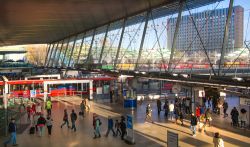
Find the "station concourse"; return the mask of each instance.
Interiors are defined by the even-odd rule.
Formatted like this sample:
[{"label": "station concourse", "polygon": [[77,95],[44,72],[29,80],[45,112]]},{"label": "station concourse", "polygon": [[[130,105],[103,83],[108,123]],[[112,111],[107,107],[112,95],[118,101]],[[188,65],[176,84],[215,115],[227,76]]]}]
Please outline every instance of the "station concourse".
[{"label": "station concourse", "polygon": [[90,147],[94,146],[109,147],[137,146],[155,147],[250,147],[250,24],[250,4],[248,0],[107,0],[73,0],[69,1],[55,0],[34,1],[30,0],[1,0],[0,5],[0,146],[41,147]]}]

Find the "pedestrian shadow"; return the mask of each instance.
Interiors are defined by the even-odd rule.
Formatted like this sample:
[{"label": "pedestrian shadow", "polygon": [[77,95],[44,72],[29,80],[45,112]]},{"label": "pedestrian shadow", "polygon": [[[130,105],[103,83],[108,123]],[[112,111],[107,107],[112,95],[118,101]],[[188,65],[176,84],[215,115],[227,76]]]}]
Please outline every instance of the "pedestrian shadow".
[{"label": "pedestrian shadow", "polygon": [[[177,129],[173,128],[160,124],[154,122],[153,124],[158,126],[162,127],[173,130],[180,132],[181,132],[188,135],[193,135],[190,133],[188,133],[182,130]],[[181,126],[181,127],[190,128],[188,126],[184,125],[185,126]]]},{"label": "pedestrian shadow", "polygon": [[[225,142],[227,142],[238,146],[245,147],[249,147],[250,145],[250,143],[243,142],[245,141],[243,139],[242,141],[235,138],[232,138],[224,135],[220,135],[221,137],[224,141]],[[208,131],[204,131],[204,132],[207,136],[214,137],[214,132]]]},{"label": "pedestrian shadow", "polygon": [[190,145],[200,147],[211,146],[212,144],[202,141],[192,137],[184,137],[179,140],[185,143],[190,144]]},{"label": "pedestrian shadow", "polygon": [[163,140],[157,137],[153,136],[150,135],[142,132],[140,132],[136,130],[134,130],[135,133],[139,135],[145,136],[152,139],[156,140],[162,143],[166,143],[166,140]]}]

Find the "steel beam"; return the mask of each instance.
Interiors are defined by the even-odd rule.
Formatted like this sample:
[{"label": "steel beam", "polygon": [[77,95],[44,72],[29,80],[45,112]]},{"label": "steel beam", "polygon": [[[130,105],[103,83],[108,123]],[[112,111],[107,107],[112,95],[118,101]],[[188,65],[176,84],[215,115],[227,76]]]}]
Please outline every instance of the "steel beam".
[{"label": "steel beam", "polygon": [[82,51],[83,42],[84,42],[86,32],[85,34],[84,32],[82,39],[81,46],[80,44],[80,49],[78,55],[77,60],[75,64],[78,64],[79,63],[80,55]]},{"label": "steel beam", "polygon": [[52,60],[53,59],[50,64],[52,65],[49,67],[53,67],[53,65],[55,62],[55,58],[59,44],[61,42],[58,42],[54,50],[54,52],[52,56]]},{"label": "steel beam", "polygon": [[89,49],[87,60],[87,64],[90,64],[90,58],[92,55],[92,48],[94,40],[96,29],[94,29],[92,38],[91,43]]},{"label": "steel beam", "polygon": [[141,41],[139,49],[139,51],[136,63],[135,68],[136,71],[138,68],[138,62],[140,61],[141,55],[143,48],[145,38],[148,24],[149,13],[150,15],[151,10],[149,10],[148,12],[147,10],[145,21],[143,32]]},{"label": "steel beam", "polygon": [[176,46],[177,36],[178,36],[179,28],[181,20],[182,13],[184,2],[184,0],[180,0],[180,6],[179,8],[177,20],[175,30],[172,44],[170,57],[168,67],[168,71],[170,72],[172,64],[172,62]]},{"label": "steel beam", "polygon": [[192,22],[194,26],[198,36],[201,44],[202,44],[202,49],[203,49],[206,56],[209,62],[211,68],[214,75],[215,77],[216,75],[216,73],[213,67],[213,65],[211,61],[208,53],[206,49],[203,41],[199,31],[196,24],[194,19],[192,15],[190,10],[188,8],[188,11],[191,17]]},{"label": "steel beam", "polygon": [[225,50],[228,42],[229,30],[229,24],[231,21],[232,12],[233,8],[233,4],[234,0],[230,0],[229,5],[227,18],[224,30],[224,34],[222,46],[221,52],[221,56],[219,62],[218,76],[220,76],[222,73],[221,67],[224,67],[224,62]]},{"label": "steel beam", "polygon": [[65,42],[64,43],[65,40],[66,39],[62,40],[62,44],[60,48],[60,51],[58,56],[57,61],[55,66],[58,67],[59,62],[62,50],[63,46]]},{"label": "steel beam", "polygon": [[73,53],[75,47],[76,39],[77,41],[77,36],[76,34],[74,41],[71,51],[70,57],[69,60],[67,68],[68,67],[69,67],[71,62]]},{"label": "steel beam", "polygon": [[63,67],[64,61],[66,57],[66,52],[67,54],[68,47],[70,40],[70,39],[69,37],[66,47],[64,54],[64,57],[63,58],[61,67]]},{"label": "steel beam", "polygon": [[46,50],[47,51],[45,59],[44,66],[46,66],[48,57],[48,55],[50,51],[51,44],[49,44]]},{"label": "steel beam", "polygon": [[102,46],[101,53],[100,51],[100,56],[98,62],[100,64],[102,60],[102,57],[105,46],[107,36],[110,25],[111,24],[108,24],[105,32],[104,40]]},{"label": "steel beam", "polygon": [[49,59],[48,57],[47,67],[49,67],[52,54],[54,50],[55,42],[52,46],[52,48],[50,50]]},{"label": "steel beam", "polygon": [[117,59],[118,61],[121,46],[122,42],[125,29],[126,25],[126,22],[127,18],[125,18],[124,17],[123,22],[122,30],[119,42],[117,51],[116,56],[114,63],[114,69],[116,69]]}]

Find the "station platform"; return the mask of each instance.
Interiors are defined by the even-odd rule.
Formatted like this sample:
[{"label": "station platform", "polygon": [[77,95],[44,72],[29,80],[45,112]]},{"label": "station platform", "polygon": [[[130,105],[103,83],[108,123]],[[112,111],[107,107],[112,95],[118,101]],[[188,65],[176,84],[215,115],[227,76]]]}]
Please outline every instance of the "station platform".
[{"label": "station platform", "polygon": [[[29,124],[24,116],[16,122],[22,124],[27,127],[21,131],[18,131],[17,142],[21,147],[34,147],[32,146],[41,147],[49,146],[52,147],[71,147],[94,146],[99,146],[103,147],[110,146],[118,147],[129,146],[118,137],[113,137],[111,131],[108,138],[104,136],[107,130],[107,117],[110,116],[114,119],[119,119],[121,115],[131,114],[133,112],[129,109],[124,109],[121,104],[112,104],[100,101],[94,102],[89,102],[90,106],[90,111],[85,114],[87,115],[83,118],[79,116],[76,123],[77,131],[74,132],[65,127],[61,129],[60,126],[62,122],[63,114],[63,110],[67,108],[69,115],[72,109],[75,109],[77,114],[80,110],[79,105],[82,99],[76,97],[72,98],[59,98],[53,100],[53,107],[52,114],[53,122],[52,135],[49,136],[46,129],[44,136],[40,138],[37,134],[31,135],[28,132],[29,128]],[[191,147],[195,146],[204,147],[213,147],[213,138],[214,132],[220,132],[221,135],[225,143],[225,147],[234,147],[238,146],[243,147],[250,147],[250,131],[247,129],[231,128],[229,121],[224,121],[219,117],[213,120],[212,127],[207,127],[206,132],[201,132],[197,131],[197,136],[193,137],[189,128],[189,121],[185,119],[184,126],[180,126],[179,124],[175,124],[174,121],[169,121],[165,120],[163,112],[158,118],[155,101],[147,101],[138,106],[138,108],[133,111],[135,119],[134,129],[135,131],[135,140],[136,144],[130,146],[147,147],[158,147],[167,146],[167,131],[169,130],[178,133],[179,137],[179,146],[184,147]],[[92,120],[93,112],[100,116],[102,122],[101,129],[102,138],[93,139],[94,134],[93,133]],[[147,103],[151,103],[153,109],[152,114],[153,123],[149,122],[145,122],[145,109]],[[0,139],[2,143],[7,138],[3,137]]]}]

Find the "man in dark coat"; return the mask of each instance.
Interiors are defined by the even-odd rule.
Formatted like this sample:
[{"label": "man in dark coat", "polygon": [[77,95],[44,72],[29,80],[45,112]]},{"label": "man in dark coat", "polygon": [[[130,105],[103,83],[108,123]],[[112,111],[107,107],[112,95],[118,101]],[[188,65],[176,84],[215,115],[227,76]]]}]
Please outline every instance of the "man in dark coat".
[{"label": "man in dark coat", "polygon": [[162,104],[159,98],[157,101],[157,102],[158,115],[160,115],[161,107]]},{"label": "man in dark coat", "polygon": [[7,144],[12,143],[13,146],[17,146],[16,141],[16,127],[15,120],[16,119],[12,118],[10,124],[9,122],[8,130],[10,134],[10,138],[6,141],[4,142],[4,146],[7,147]]},{"label": "man in dark coat", "polygon": [[231,117],[233,126],[238,126],[238,119],[239,113],[237,109],[235,108],[237,107],[234,107],[231,112]]}]

